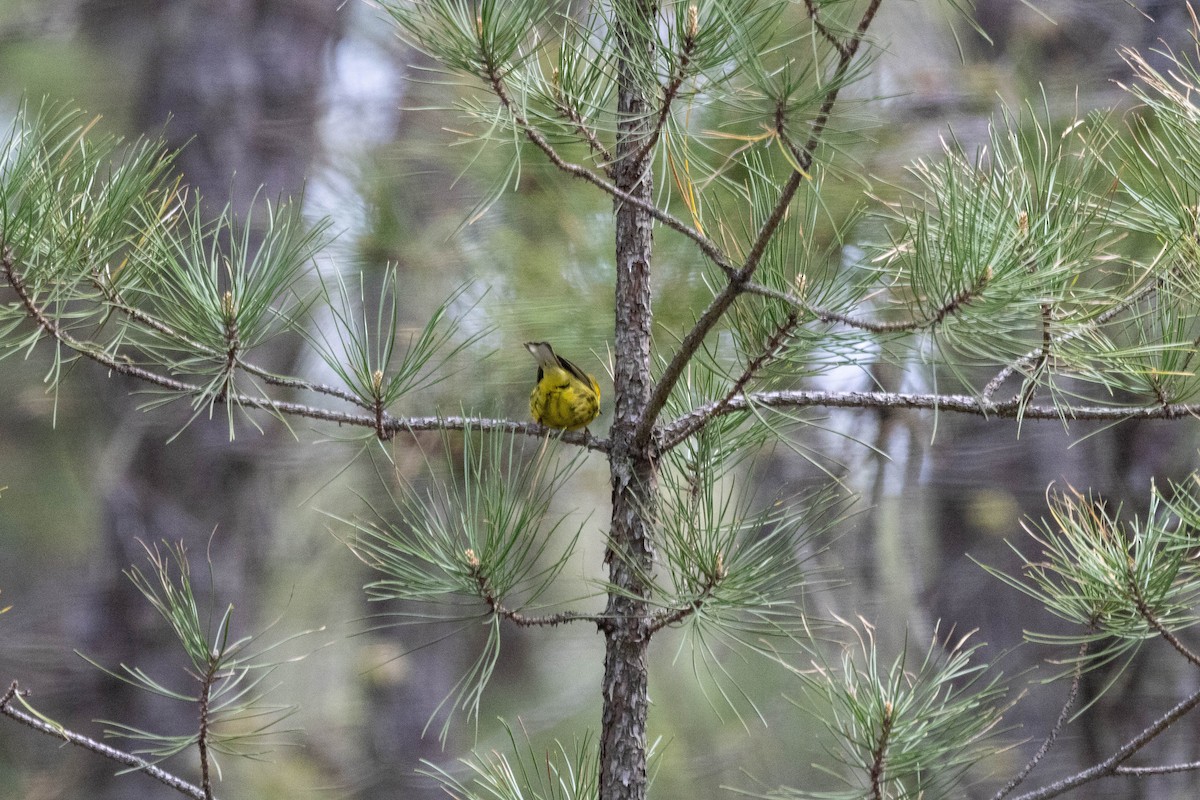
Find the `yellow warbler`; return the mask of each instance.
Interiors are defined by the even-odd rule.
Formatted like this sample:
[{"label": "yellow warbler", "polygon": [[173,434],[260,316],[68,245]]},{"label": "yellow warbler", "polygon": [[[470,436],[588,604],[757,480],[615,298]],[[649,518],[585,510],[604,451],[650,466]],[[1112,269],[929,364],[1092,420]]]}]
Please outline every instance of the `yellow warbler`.
[{"label": "yellow warbler", "polygon": [[599,415],[600,390],[595,378],[568,360],[556,354],[548,342],[528,342],[524,345],[538,363],[537,381],[530,395],[530,409],[534,420],[545,426],[570,430],[577,430],[588,425]]}]

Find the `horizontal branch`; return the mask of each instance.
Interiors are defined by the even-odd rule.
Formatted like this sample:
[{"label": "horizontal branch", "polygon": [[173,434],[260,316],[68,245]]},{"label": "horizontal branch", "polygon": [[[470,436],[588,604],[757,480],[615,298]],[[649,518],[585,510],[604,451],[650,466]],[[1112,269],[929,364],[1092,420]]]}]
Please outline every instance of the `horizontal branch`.
[{"label": "horizontal branch", "polygon": [[1169,774],[1200,770],[1200,761],[1166,765],[1138,767],[1118,767],[1114,770],[1114,774],[1119,775],[1144,777],[1145,776]]},{"label": "horizontal branch", "polygon": [[543,615],[528,615],[505,607],[497,603],[493,608],[494,613],[520,627],[551,627],[578,621],[590,622],[598,625],[600,621],[600,615],[569,611]]},{"label": "horizontal branch", "polygon": [[693,428],[696,419],[758,408],[810,408],[891,409],[925,410],[1012,419],[1086,421],[1117,421],[1133,419],[1177,419],[1187,417],[1200,417],[1200,404],[1157,404],[1150,406],[1056,405],[1022,405],[1015,400],[998,403],[974,396],[957,394],[794,390],[750,393],[727,402],[719,401],[703,405],[674,420],[663,428],[661,434],[662,449],[669,449],[680,443]]},{"label": "horizontal branch", "polygon": [[114,748],[93,739],[48,722],[13,706],[12,702],[20,693],[17,682],[13,681],[6,693],[0,697],[0,713],[41,733],[90,751],[142,773],[189,797],[205,800],[206,796],[203,790],[135,755]]},{"label": "horizontal branch", "polygon": [[[15,266],[11,253],[6,251],[0,255],[0,270],[32,320],[43,332],[68,349],[107,368],[112,373],[135,379],[183,397],[207,397],[212,404],[232,404],[239,407],[263,411],[279,416],[284,415],[371,429],[381,436],[389,437],[397,433],[438,430],[466,430],[497,431],[541,437],[555,435],[563,442],[583,446],[587,449],[607,452],[609,445],[608,440],[594,437],[587,431],[579,432],[558,431],[536,423],[457,416],[453,417],[430,416],[417,418],[395,417],[387,413],[363,414],[330,409],[237,392],[213,394],[200,385],[159,373],[120,358],[77,339],[61,326],[38,305]],[[321,392],[315,384],[278,379],[269,382],[279,385]]]},{"label": "horizontal branch", "polygon": [[500,618],[505,619],[520,627],[551,627],[578,621],[589,621],[599,625],[599,616],[580,612],[568,611],[545,615],[528,615],[505,606],[493,591],[482,563],[472,550],[467,550],[470,570],[480,597],[488,606],[492,614]]}]

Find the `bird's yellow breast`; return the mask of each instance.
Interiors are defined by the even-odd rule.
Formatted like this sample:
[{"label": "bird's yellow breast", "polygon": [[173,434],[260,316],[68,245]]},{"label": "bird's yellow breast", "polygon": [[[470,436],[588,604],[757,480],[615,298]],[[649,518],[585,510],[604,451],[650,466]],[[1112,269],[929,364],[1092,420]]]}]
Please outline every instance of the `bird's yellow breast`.
[{"label": "bird's yellow breast", "polygon": [[542,375],[530,394],[530,410],[534,420],[545,426],[573,430],[585,427],[599,415],[600,389],[593,376],[588,376],[591,385],[586,384],[566,370],[558,367],[550,367],[541,369]]}]

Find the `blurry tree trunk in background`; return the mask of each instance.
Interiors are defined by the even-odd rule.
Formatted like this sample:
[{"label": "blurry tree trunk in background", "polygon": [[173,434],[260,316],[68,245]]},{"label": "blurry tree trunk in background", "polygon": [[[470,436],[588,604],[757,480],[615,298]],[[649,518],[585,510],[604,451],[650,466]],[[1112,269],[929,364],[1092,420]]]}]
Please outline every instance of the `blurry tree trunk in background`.
[{"label": "blurry tree trunk in background", "polygon": [[[331,51],[338,38],[343,15],[331,0],[86,0],[83,28],[98,45],[109,47],[135,77],[137,119],[146,130],[160,130],[170,118],[166,136],[173,146],[187,145],[178,161],[186,186],[195,187],[210,203],[210,215],[228,201],[234,215],[243,219],[256,202],[299,197],[318,147],[318,129]],[[296,457],[285,428],[268,424],[262,437],[248,432],[231,443],[224,419],[200,420],[167,444],[192,410],[181,407],[173,414],[126,411],[112,434],[119,467],[106,479],[104,547],[95,575],[95,602],[81,632],[89,652],[105,663],[138,663],[152,674],[170,675],[181,665],[161,663],[165,655],[136,633],[154,629],[145,602],[130,602],[136,592],[120,570],[142,559],[137,541],[184,540],[197,561],[197,589],[206,593],[208,576],[200,571],[210,533],[216,531],[212,552],[219,595],[236,599],[235,633],[259,626],[254,605],[261,599],[266,558],[276,536],[276,504],[284,500],[289,467]],[[106,702],[80,704],[132,722],[152,720],[160,730],[185,729],[193,720],[172,722],[145,692],[125,691],[110,681],[98,688]],[[128,409],[127,384],[99,377],[95,391],[111,396],[108,409]],[[157,797],[143,781],[102,781],[118,797]],[[277,366],[286,370],[291,353],[276,352]],[[113,767],[96,759],[91,767],[107,775]]]}]

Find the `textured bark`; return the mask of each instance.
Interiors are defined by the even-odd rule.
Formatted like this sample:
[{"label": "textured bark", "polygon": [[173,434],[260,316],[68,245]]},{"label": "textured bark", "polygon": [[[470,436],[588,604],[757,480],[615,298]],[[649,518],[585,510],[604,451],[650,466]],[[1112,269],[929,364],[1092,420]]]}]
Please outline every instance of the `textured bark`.
[{"label": "textured bark", "polygon": [[[648,694],[647,654],[650,636],[647,621],[647,577],[653,568],[654,554],[650,536],[656,488],[655,470],[649,447],[633,448],[633,436],[650,394],[650,341],[652,316],[650,290],[652,221],[647,213],[619,202],[615,206],[615,235],[616,239],[615,404],[610,461],[612,489],[611,548],[607,557],[610,581],[622,591],[610,594],[606,611],[606,648],[600,752],[600,800],[640,800],[646,796],[646,757]],[[619,122],[614,179],[619,189],[650,202],[652,179],[647,160],[636,156],[652,125],[644,89],[637,78],[636,63],[652,56],[653,45],[630,33],[632,25],[618,23],[617,34],[621,49],[618,89]],[[655,14],[657,3],[643,0],[636,10],[648,18]]]}]

